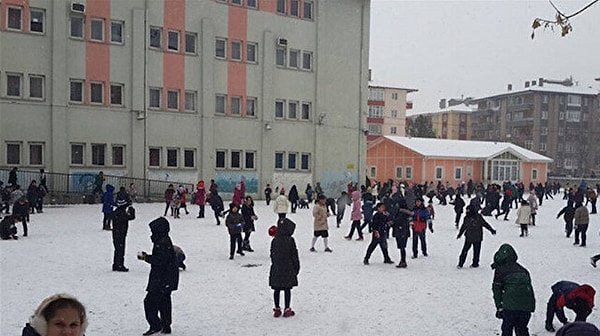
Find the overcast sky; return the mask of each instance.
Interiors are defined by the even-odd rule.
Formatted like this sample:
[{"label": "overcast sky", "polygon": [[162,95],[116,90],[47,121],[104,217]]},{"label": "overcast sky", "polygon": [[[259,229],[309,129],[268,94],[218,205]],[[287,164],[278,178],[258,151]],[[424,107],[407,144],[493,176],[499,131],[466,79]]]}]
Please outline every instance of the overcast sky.
[{"label": "overcast sky", "polygon": [[[419,92],[409,94],[409,99],[414,102],[414,112],[437,110],[439,98],[454,98],[463,95],[476,97],[505,92],[507,84],[512,83],[514,89],[524,88],[524,81],[536,80],[540,77],[561,80],[571,76],[582,85],[600,87],[594,79],[600,77],[600,2],[572,19],[573,31],[566,37],[561,37],[559,31],[537,29],[535,39],[531,40],[531,24],[536,17],[553,18],[554,12],[548,1],[429,1],[371,0],[370,65],[373,83],[418,89]],[[568,0],[554,0],[557,7],[567,14],[575,12],[590,1]]]}]

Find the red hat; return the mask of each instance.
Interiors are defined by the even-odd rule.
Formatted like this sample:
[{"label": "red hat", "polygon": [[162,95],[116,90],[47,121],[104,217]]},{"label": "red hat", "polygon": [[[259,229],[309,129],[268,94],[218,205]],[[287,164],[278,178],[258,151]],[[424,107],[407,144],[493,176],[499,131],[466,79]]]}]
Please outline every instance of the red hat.
[{"label": "red hat", "polygon": [[274,237],[275,237],[275,236],[277,232],[277,226],[274,225],[272,226],[268,229],[268,232],[269,236]]}]

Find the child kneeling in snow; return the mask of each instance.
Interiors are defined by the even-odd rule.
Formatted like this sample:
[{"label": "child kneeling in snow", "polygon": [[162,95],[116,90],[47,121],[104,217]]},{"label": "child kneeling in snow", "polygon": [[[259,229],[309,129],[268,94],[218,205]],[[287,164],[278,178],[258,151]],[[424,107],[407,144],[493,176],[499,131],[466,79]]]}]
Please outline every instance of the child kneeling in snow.
[{"label": "child kneeling in snow", "polygon": [[16,222],[21,221],[20,217],[16,215],[9,215],[0,221],[0,239],[5,240],[18,239],[17,234]]},{"label": "child kneeling in snow", "polygon": [[278,317],[282,315],[280,304],[280,292],[284,290],[284,308],[283,317],[290,317],[295,315],[294,311],[290,308],[291,298],[291,289],[299,284],[297,277],[300,267],[297,248],[293,236],[296,224],[288,218],[283,218],[278,221],[277,227],[270,227],[269,234],[274,237],[271,243],[270,253],[272,265],[270,269],[269,282],[270,287],[274,290],[274,317]]}]

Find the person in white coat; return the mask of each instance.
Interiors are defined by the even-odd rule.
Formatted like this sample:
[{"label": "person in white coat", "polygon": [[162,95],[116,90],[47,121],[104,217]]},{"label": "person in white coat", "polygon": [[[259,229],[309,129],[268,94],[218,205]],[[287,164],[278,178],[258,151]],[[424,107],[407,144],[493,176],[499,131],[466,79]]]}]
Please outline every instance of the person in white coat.
[{"label": "person in white coat", "polygon": [[516,224],[519,224],[521,228],[521,232],[520,237],[528,236],[528,226],[530,222],[531,212],[531,208],[526,200],[522,200],[521,207],[518,209],[517,214]]},{"label": "person in white coat", "polygon": [[279,219],[286,218],[286,215],[289,207],[289,203],[288,199],[285,195],[285,190],[282,186],[279,191],[279,196],[275,199],[273,207],[275,213],[277,213]]}]

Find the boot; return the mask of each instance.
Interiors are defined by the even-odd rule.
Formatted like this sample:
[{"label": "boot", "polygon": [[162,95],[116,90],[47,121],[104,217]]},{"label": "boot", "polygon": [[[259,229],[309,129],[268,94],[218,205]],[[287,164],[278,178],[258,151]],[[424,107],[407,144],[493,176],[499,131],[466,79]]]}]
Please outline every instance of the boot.
[{"label": "boot", "polygon": [[273,309],[273,317],[275,317],[276,318],[281,316],[282,314],[281,308],[277,307]]},{"label": "boot", "polygon": [[295,315],[295,312],[290,308],[286,308],[283,314],[284,317],[291,317]]},{"label": "boot", "polygon": [[406,268],[407,266],[406,262],[404,261],[402,261],[395,267],[400,268]]},{"label": "boot", "polygon": [[554,332],[556,331],[551,322],[546,322],[545,327],[546,330],[550,332]]}]

